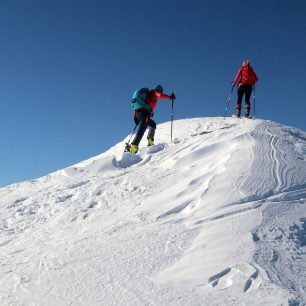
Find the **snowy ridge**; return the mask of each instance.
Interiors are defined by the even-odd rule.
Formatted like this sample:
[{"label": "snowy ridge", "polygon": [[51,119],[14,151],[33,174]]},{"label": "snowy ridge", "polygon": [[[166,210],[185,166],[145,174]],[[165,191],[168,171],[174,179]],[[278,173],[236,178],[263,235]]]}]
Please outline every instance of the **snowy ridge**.
[{"label": "snowy ridge", "polygon": [[169,143],[170,122],[160,125],[157,130],[157,146],[142,147],[137,155],[121,154],[128,137],[101,155],[38,179],[0,189],[0,305],[253,305],[306,305],[306,154],[306,134],[299,130],[268,121],[228,118],[197,118],[174,121],[175,142]]}]

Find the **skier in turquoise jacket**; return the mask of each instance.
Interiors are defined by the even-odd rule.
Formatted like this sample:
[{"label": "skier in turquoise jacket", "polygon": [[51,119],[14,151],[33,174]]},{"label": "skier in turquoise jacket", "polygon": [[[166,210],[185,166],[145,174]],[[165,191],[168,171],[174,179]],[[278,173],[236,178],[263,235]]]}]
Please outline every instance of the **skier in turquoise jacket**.
[{"label": "skier in turquoise jacket", "polygon": [[158,99],[174,99],[176,98],[174,94],[168,95],[163,93],[163,88],[161,85],[157,85],[156,87],[152,89],[145,88],[135,91],[133,98],[132,103],[134,111],[134,120],[136,125],[138,125],[138,129],[136,134],[130,146],[127,148],[130,153],[136,154],[138,151],[138,147],[147,127],[149,126],[149,130],[147,138],[148,142],[148,146],[154,145],[154,139],[156,126],[156,122],[152,119],[155,108],[156,108]]}]

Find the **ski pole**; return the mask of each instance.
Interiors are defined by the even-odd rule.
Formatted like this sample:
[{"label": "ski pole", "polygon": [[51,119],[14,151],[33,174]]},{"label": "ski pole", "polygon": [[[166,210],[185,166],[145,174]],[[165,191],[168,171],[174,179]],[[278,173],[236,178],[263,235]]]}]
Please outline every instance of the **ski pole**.
[{"label": "ski pole", "polygon": [[125,151],[129,151],[130,146],[130,142],[132,137],[133,136],[135,131],[138,124],[135,124],[135,126],[129,139],[127,143],[126,142]]},{"label": "ski pole", "polygon": [[224,118],[224,120],[227,114],[228,110],[228,108],[230,103],[233,90],[235,86],[232,86],[232,89],[231,89],[227,104],[225,112]]},{"label": "ski pole", "polygon": [[253,86],[254,91],[253,95],[253,99],[254,103],[253,101],[254,107],[254,113],[253,117],[255,118],[255,112],[256,108],[255,101],[256,96],[255,93],[255,82]]},{"label": "ski pole", "polygon": [[173,128],[173,124],[174,110],[174,100],[172,97],[172,102],[171,117],[171,142],[172,144],[172,140]]}]

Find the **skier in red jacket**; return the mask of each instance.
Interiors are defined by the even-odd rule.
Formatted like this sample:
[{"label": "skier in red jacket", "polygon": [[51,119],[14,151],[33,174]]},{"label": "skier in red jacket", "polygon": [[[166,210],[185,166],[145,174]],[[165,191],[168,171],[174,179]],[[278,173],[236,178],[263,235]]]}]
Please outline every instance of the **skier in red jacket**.
[{"label": "skier in red jacket", "polygon": [[253,88],[253,86],[258,80],[258,79],[253,69],[250,65],[250,64],[249,60],[244,60],[242,64],[242,67],[239,69],[237,74],[232,84],[233,88],[238,82],[238,91],[237,89],[238,98],[236,106],[236,116],[239,118],[241,114],[241,107],[242,103],[243,95],[245,95],[245,117],[249,117],[250,115],[250,99]]}]

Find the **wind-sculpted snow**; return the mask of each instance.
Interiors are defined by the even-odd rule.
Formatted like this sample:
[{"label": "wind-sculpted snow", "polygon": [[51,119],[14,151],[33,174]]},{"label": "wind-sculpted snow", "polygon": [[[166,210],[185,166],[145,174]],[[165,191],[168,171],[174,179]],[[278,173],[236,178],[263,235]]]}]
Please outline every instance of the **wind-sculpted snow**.
[{"label": "wind-sculpted snow", "polygon": [[[254,198],[268,197],[286,191],[301,189],[306,188],[306,171],[305,154],[304,147],[300,144],[306,142],[303,138],[294,137],[295,133],[293,128],[283,128],[279,125],[273,125],[266,123],[262,123],[256,130],[251,133],[258,143],[254,148],[254,161],[248,177],[241,189],[246,189],[245,193],[253,194]],[[261,176],[261,180],[256,178]]]},{"label": "wind-sculpted snow", "polygon": [[174,141],[170,143],[170,123],[159,125],[156,134],[157,145],[150,147],[141,146],[138,155],[123,153],[124,145],[130,136],[100,155],[41,178],[9,186],[0,190],[0,305],[57,305],[61,306],[146,305],[305,305],[306,259],[306,134],[296,129],[267,121],[229,118],[195,118],[174,121]]},{"label": "wind-sculpted snow", "polygon": [[289,301],[291,305],[305,305],[306,297],[306,275],[305,271],[306,253],[306,226],[305,197],[299,200],[278,202],[273,204],[272,200],[267,207],[263,210],[263,221],[253,235],[256,243],[256,249],[254,258],[259,265],[264,268],[270,279],[281,287],[288,289],[292,293],[293,297]]}]

